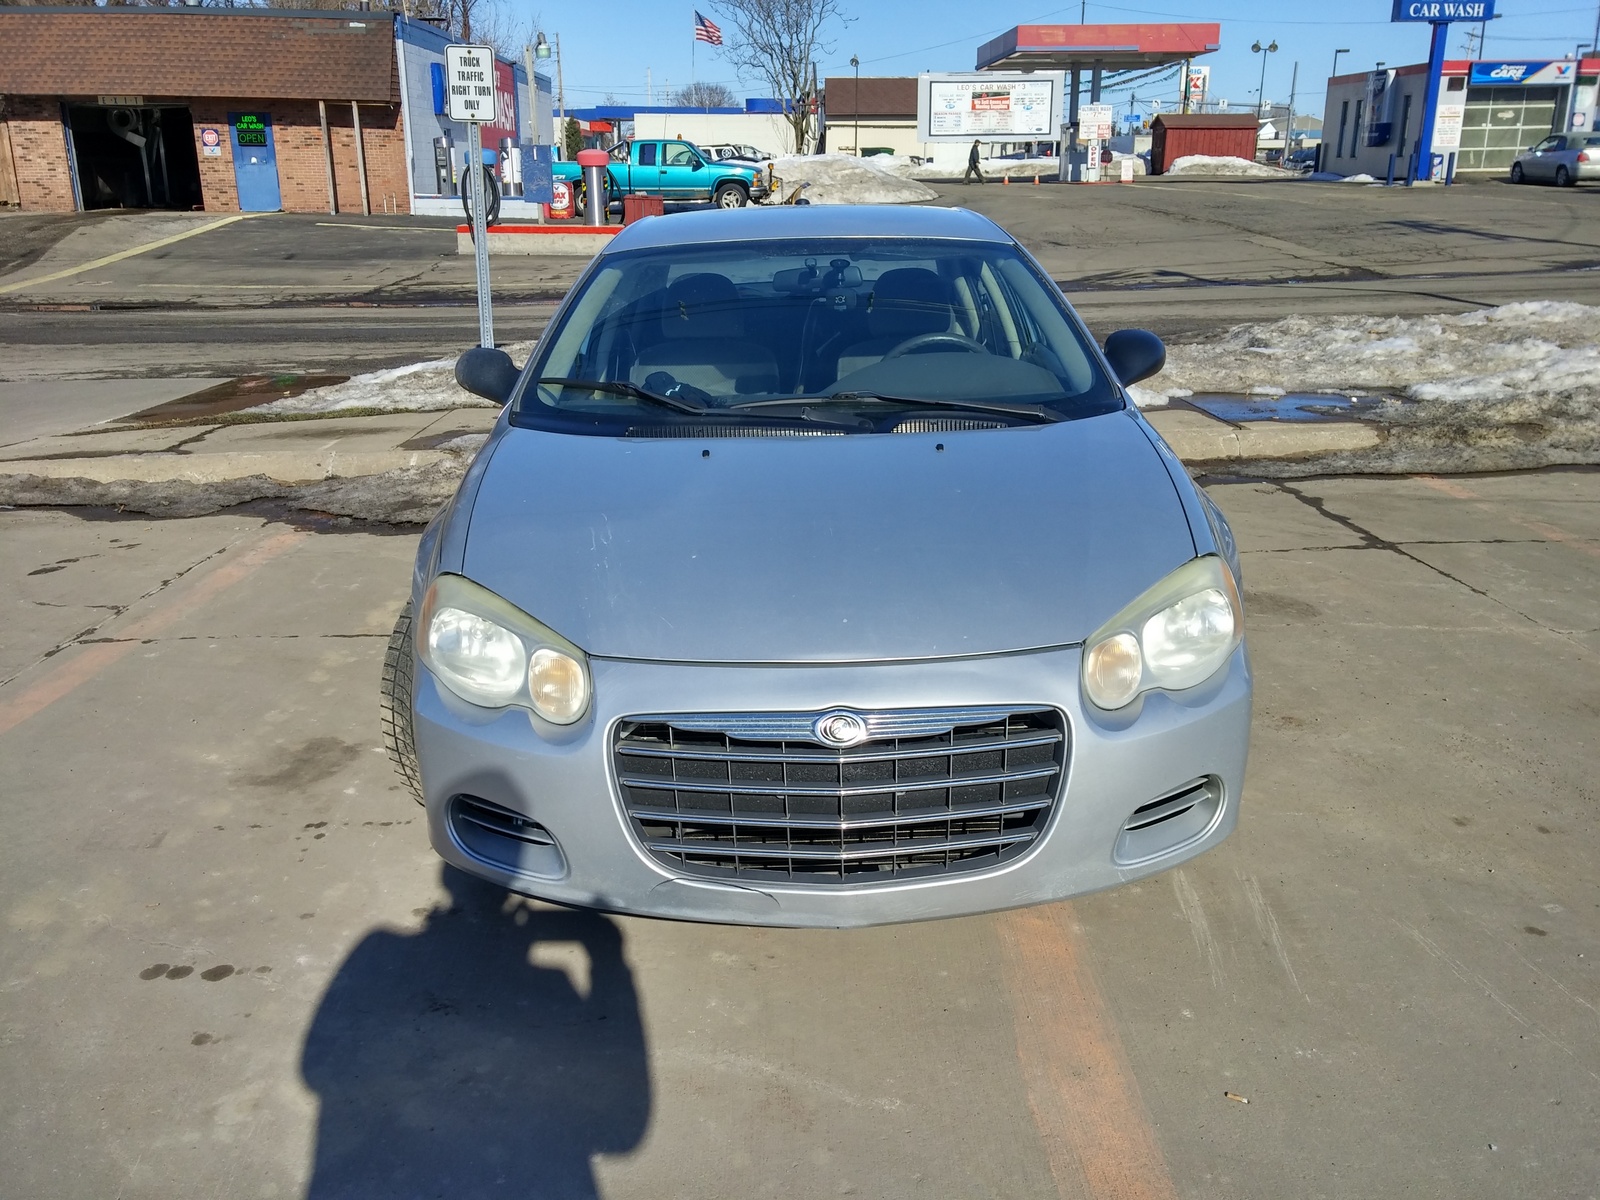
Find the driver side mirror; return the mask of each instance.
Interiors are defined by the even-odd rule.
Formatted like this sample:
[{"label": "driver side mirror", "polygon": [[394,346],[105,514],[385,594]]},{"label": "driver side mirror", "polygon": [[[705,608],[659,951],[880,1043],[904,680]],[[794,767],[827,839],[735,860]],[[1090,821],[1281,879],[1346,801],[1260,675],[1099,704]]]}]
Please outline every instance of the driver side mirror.
[{"label": "driver side mirror", "polygon": [[691,169],[697,171],[703,169],[705,165],[704,161],[698,158],[694,158],[691,163]]},{"label": "driver side mirror", "polygon": [[1161,339],[1147,330],[1128,329],[1112,333],[1105,342],[1105,356],[1121,384],[1127,386],[1148,378],[1160,372],[1165,365],[1166,351]]},{"label": "driver side mirror", "polygon": [[458,384],[469,392],[502,405],[508,400],[520,374],[509,355],[497,348],[475,347],[462,353],[457,360],[455,367],[455,378]]}]

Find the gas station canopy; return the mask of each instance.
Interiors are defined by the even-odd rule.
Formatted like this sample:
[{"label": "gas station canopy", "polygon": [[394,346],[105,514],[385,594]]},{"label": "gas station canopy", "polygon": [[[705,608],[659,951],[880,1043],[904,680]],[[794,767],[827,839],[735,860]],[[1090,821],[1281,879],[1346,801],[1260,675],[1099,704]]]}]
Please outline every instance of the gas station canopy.
[{"label": "gas station canopy", "polygon": [[1068,70],[1098,66],[1109,72],[1170,64],[1220,49],[1220,25],[1215,23],[1174,23],[1170,24],[1051,25],[1020,25],[979,47],[976,70]]}]

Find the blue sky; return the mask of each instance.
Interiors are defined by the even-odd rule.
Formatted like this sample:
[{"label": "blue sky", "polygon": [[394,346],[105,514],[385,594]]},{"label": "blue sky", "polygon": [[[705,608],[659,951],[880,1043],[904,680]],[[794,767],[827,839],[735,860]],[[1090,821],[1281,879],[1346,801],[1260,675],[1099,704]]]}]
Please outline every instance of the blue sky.
[{"label": "blue sky", "polygon": [[[1088,3],[1089,23],[1221,21],[1222,49],[1198,61],[1212,66],[1212,93],[1242,105],[1255,104],[1262,59],[1249,50],[1255,39],[1280,45],[1267,61],[1266,99],[1287,101],[1294,63],[1300,64],[1296,106],[1304,111],[1319,111],[1335,48],[1351,50],[1340,61],[1340,73],[1369,69],[1380,60],[1393,67],[1427,58],[1428,26],[1389,24],[1390,0],[1337,0],[1327,6],[1255,0],[1132,0],[1138,6]],[[692,43],[693,2],[551,5],[545,0],[510,0],[519,13],[544,12],[546,32],[560,32],[568,106],[597,105],[608,92],[626,101],[643,103],[648,69],[659,102],[664,83],[678,89],[691,78],[691,47],[696,78],[727,83],[741,96],[761,94],[755,80],[740,81],[715,48]],[[1079,3],[1051,9],[1049,0],[973,4],[970,0],[839,0],[850,21],[829,31],[833,51],[818,62],[819,75],[849,75],[851,54],[860,56],[862,76],[973,69],[978,45],[1017,24],[1077,23]],[[1489,23],[1486,58],[1497,59],[1557,59],[1593,37],[1598,0],[1500,0],[1501,18]],[[1137,87],[1135,94],[1177,97],[1176,79],[1170,84]],[[1470,26],[1457,26],[1450,41],[1450,57],[1464,57],[1462,36]],[[713,2],[700,1],[700,11],[729,30]],[[1128,91],[1107,97],[1125,107]],[[1349,16],[1349,20],[1329,20],[1331,13]]]}]

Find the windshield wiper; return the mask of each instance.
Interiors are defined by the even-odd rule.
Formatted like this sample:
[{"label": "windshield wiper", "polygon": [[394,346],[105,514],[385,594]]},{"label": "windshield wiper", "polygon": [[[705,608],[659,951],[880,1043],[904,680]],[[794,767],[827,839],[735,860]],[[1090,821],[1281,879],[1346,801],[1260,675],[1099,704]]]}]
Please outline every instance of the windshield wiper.
[{"label": "windshield wiper", "polygon": [[824,397],[797,397],[787,400],[765,400],[730,406],[734,408],[752,408],[799,402],[812,404],[827,403],[845,404],[863,402],[900,404],[912,407],[964,410],[1030,418],[1038,422],[1053,423],[1069,419],[1065,415],[1044,405],[995,401],[921,398],[894,396],[870,391],[847,391],[834,392]]},{"label": "windshield wiper", "polygon": [[692,415],[704,415],[718,411],[714,408],[685,398],[671,396],[653,391],[627,381],[604,381],[557,377],[546,377],[535,380],[538,385],[550,384],[622,394]]}]

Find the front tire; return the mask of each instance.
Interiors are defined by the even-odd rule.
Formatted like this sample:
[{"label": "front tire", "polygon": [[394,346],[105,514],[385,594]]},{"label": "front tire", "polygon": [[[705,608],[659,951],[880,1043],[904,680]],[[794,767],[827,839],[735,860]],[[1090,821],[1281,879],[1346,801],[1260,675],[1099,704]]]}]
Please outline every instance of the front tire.
[{"label": "front tire", "polygon": [[1525,180],[1524,172],[1520,163],[1513,163],[1510,169],[1510,181],[1514,184],[1522,184]]},{"label": "front tire", "polygon": [[735,209],[745,207],[749,202],[749,195],[743,186],[736,183],[724,183],[716,189],[713,199],[717,207],[721,209]]},{"label": "front tire", "polygon": [[415,662],[412,632],[413,610],[409,599],[397,619],[385,653],[380,690],[380,721],[385,749],[404,787],[418,804],[425,803],[414,739],[413,706]]}]

